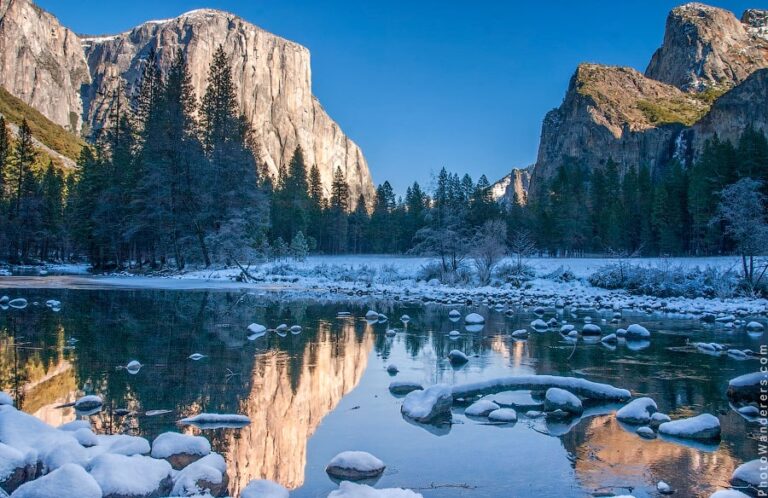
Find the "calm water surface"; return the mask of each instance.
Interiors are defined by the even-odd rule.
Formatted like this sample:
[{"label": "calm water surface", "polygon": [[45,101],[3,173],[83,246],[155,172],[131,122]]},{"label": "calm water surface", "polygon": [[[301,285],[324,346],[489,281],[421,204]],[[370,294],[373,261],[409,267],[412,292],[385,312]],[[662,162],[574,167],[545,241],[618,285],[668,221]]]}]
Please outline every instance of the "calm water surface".
[{"label": "calm water surface", "polygon": [[[75,419],[74,410],[55,408],[85,393],[99,393],[111,408],[129,408],[139,415],[121,419],[106,411],[92,419],[99,432],[125,432],[150,438],[170,429],[199,434],[197,429],[177,427],[176,420],[199,412],[242,413],[253,421],[245,429],[202,431],[227,461],[233,496],[253,478],[270,478],[292,489],[291,497],[324,497],[336,486],[323,471],[328,461],[340,451],[355,449],[370,451],[389,465],[376,487],[401,486],[419,490],[426,497],[511,497],[544,496],[577,497],[632,491],[638,498],[656,496],[655,483],[663,479],[679,491],[677,496],[708,496],[715,488],[726,485],[735,466],[756,457],[756,428],[731,410],[724,395],[729,378],[757,369],[757,362],[678,351],[689,339],[711,341],[757,350],[767,339],[679,318],[625,313],[619,326],[640,322],[653,332],[651,344],[641,348],[620,344],[613,350],[599,344],[565,343],[557,332],[533,333],[527,341],[513,341],[508,334],[537,318],[528,310],[518,309],[512,317],[484,307],[463,307],[462,312],[478,311],[489,319],[482,332],[468,332],[447,318],[447,307],[389,302],[347,305],[312,302],[283,302],[278,298],[238,291],[0,289],[0,293],[43,303],[50,298],[63,302],[59,312],[31,304],[27,309],[0,311],[0,388],[18,393],[22,408],[55,426]],[[401,401],[386,389],[393,378],[385,369],[392,362],[401,370],[394,379],[453,384],[517,374],[572,375],[609,383],[655,399],[660,409],[674,417],[708,412],[720,415],[724,438],[719,445],[684,444],[662,440],[645,441],[615,421],[612,406],[598,407],[576,423],[556,426],[523,417],[514,425],[493,425],[463,416],[462,407],[454,407],[454,425],[440,427],[424,426],[405,421],[400,414]],[[269,335],[250,342],[246,337],[246,326],[254,321],[273,327],[281,323],[302,325],[301,334]],[[579,324],[589,314],[598,323],[611,312],[580,311],[577,318],[551,310],[544,318],[557,317]],[[455,347],[471,355],[469,364],[455,369],[444,358]],[[369,324],[362,318],[369,305],[391,317],[389,324]],[[136,376],[118,368],[134,358],[145,365]],[[405,329],[397,319],[405,312],[413,318]],[[172,410],[169,414],[147,417],[148,410]],[[464,332],[457,341],[446,335],[455,328]],[[200,362],[187,359],[192,352],[207,355]],[[390,327],[399,327],[395,338],[384,335]],[[340,311],[352,312],[354,318],[338,319]],[[601,324],[605,334],[614,330],[612,324]]]}]

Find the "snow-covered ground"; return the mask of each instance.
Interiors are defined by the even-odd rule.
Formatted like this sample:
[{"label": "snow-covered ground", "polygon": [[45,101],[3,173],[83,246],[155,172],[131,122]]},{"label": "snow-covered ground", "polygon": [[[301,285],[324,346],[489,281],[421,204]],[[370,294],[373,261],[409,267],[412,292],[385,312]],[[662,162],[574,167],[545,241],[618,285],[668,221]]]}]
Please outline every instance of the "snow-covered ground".
[{"label": "snow-covered ground", "polygon": [[[633,308],[651,311],[699,315],[733,315],[737,318],[768,315],[768,300],[756,298],[691,298],[675,297],[665,298],[631,295],[622,290],[610,290],[594,287],[587,281],[588,277],[601,267],[620,260],[599,258],[528,258],[525,263],[534,269],[535,277],[519,286],[510,284],[479,286],[473,284],[445,285],[436,280],[427,281],[419,278],[422,267],[436,260],[425,257],[363,255],[359,256],[312,256],[303,261],[288,260],[249,266],[248,271],[252,278],[246,283],[237,278],[242,274],[240,268],[201,269],[160,276],[132,275],[127,272],[106,276],[84,276],[74,275],[55,277],[45,276],[0,278],[0,287],[21,289],[34,287],[101,288],[119,287],[191,290],[196,289],[247,289],[263,293],[279,293],[281,299],[316,298],[335,301],[378,298],[449,303],[486,302],[491,304],[555,306],[563,302],[571,306],[589,308]],[[627,264],[662,269],[679,267],[688,269],[713,267],[721,271],[738,269],[739,260],[734,257],[712,258],[638,258],[621,260]],[[575,278],[564,281],[551,277],[563,272],[559,270],[569,270]],[[732,326],[744,325],[737,320]],[[63,267],[57,273],[67,273]]]}]

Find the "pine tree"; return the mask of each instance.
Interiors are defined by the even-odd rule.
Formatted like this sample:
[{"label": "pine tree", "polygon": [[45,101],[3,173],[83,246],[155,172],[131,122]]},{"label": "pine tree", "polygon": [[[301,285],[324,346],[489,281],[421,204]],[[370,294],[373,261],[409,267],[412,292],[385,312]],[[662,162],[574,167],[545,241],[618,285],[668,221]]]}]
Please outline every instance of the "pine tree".
[{"label": "pine tree", "polygon": [[362,192],[358,198],[354,211],[349,216],[348,238],[349,242],[348,247],[351,252],[359,254],[368,250],[366,235],[368,233],[370,218],[368,213],[367,202]]},{"label": "pine tree", "polygon": [[33,143],[32,134],[25,118],[19,128],[18,136],[14,147],[11,152],[10,165],[8,173],[8,180],[9,188],[13,189],[13,218],[19,218],[21,210],[24,192],[25,180],[28,180],[31,174],[31,169],[36,157],[36,151]]},{"label": "pine tree", "polygon": [[332,193],[330,201],[329,215],[330,219],[330,232],[331,250],[335,253],[341,253],[347,251],[349,196],[349,188],[341,168],[337,166],[334,176],[332,187]]},{"label": "pine tree", "polygon": [[6,171],[6,167],[8,164],[11,151],[11,147],[10,134],[4,117],[0,114],[0,217],[4,212],[4,204],[7,196],[5,179]]}]

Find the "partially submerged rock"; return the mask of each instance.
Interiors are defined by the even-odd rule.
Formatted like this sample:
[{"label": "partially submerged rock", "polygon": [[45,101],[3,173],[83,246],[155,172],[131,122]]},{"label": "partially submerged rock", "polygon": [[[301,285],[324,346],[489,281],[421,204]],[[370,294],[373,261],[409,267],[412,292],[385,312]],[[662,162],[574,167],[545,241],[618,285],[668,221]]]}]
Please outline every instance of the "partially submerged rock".
[{"label": "partially submerged rock", "polygon": [[77,411],[84,412],[89,412],[101,408],[103,405],[103,400],[100,396],[96,395],[88,395],[80,398],[76,401],[74,406]]},{"label": "partially submerged rock", "polygon": [[651,428],[647,426],[641,426],[636,429],[636,433],[640,436],[646,439],[655,439],[657,436],[654,430]]},{"label": "partially submerged rock", "polygon": [[494,411],[500,409],[499,405],[489,400],[480,400],[473,403],[465,409],[464,413],[468,416],[479,417],[483,417]]},{"label": "partially submerged rock", "polygon": [[602,330],[598,325],[590,323],[586,323],[582,329],[582,336],[599,336],[602,334]]},{"label": "partially submerged rock", "polygon": [[453,386],[452,390],[454,398],[462,398],[497,393],[502,391],[517,390],[533,390],[542,391],[554,387],[564,389],[583,398],[598,401],[626,401],[632,396],[628,390],[617,388],[607,384],[596,383],[581,378],[546,375],[525,375],[497,378],[484,381]]},{"label": "partially submerged rock", "polygon": [[747,487],[746,491],[753,493],[757,496],[761,485],[765,486],[766,479],[762,477],[766,474],[766,464],[759,459],[755,459],[745,463],[736,468],[731,477],[731,484],[736,487],[743,488]]},{"label": "partially submerged rock", "polygon": [[740,402],[760,402],[761,391],[761,387],[768,386],[768,372],[763,372],[759,371],[754,373],[745,374],[730,380],[727,392],[727,396],[733,401]]},{"label": "partially submerged rock", "polygon": [[337,455],[331,460],[326,468],[326,472],[331,476],[340,479],[358,480],[374,478],[382,474],[386,467],[382,461],[369,453],[361,451],[345,451]]},{"label": "partially submerged rock", "polygon": [[485,318],[480,315],[476,313],[471,313],[466,316],[464,320],[466,324],[475,325],[484,324],[485,322]]},{"label": "partially submerged rock", "polygon": [[580,399],[569,391],[556,387],[548,389],[545,394],[544,409],[547,412],[556,412],[558,409],[568,414],[579,415],[583,412],[583,407]]},{"label": "partially submerged rock", "polygon": [[413,391],[419,390],[423,390],[423,386],[419,383],[407,381],[394,381],[390,383],[389,388],[390,393],[397,395],[405,395]]},{"label": "partially submerged rock", "polygon": [[616,416],[617,420],[624,423],[640,425],[648,424],[651,420],[651,416],[657,411],[657,406],[654,400],[647,397],[635,399],[617,411]]},{"label": "partially submerged rock", "polygon": [[489,421],[503,423],[511,423],[517,421],[517,414],[515,410],[511,408],[499,408],[489,413],[488,416]]},{"label": "partially submerged rock", "polygon": [[186,435],[175,432],[166,432],[156,437],[152,444],[151,455],[154,458],[167,460],[175,470],[179,470],[211,453],[211,447],[210,442],[205,437]]},{"label": "partially submerged rock", "polygon": [[466,354],[459,350],[453,350],[448,353],[448,359],[452,365],[462,365],[470,361]]},{"label": "partially submerged rock", "polygon": [[25,455],[13,447],[0,443],[0,488],[9,493],[13,492],[17,488],[28,480],[34,477],[35,469],[30,463]]},{"label": "partially submerged rock", "polygon": [[642,340],[649,339],[651,335],[649,331],[644,327],[638,324],[631,324],[626,330],[626,335],[627,339]]},{"label": "partially submerged rock", "polygon": [[453,398],[451,387],[445,384],[438,384],[429,387],[426,389],[409,393],[404,399],[401,411],[405,416],[415,421],[425,423],[435,422],[442,418],[450,417],[451,409]]},{"label": "partially submerged rock", "polygon": [[250,424],[250,420],[247,416],[236,414],[225,414],[203,413],[192,417],[188,417],[180,420],[178,424],[185,425],[193,425],[204,429],[225,428],[241,428]]},{"label": "partially submerged rock", "polygon": [[686,418],[663,423],[658,427],[659,433],[664,435],[681,438],[703,440],[712,440],[719,439],[721,431],[719,419],[713,415],[709,414],[702,414],[694,417]]}]

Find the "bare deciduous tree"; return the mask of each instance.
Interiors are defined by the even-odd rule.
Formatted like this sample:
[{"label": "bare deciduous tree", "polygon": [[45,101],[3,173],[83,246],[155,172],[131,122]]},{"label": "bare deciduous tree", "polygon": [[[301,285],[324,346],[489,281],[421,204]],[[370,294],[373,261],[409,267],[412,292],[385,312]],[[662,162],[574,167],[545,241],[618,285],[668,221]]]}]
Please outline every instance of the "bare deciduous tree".
[{"label": "bare deciduous tree", "polygon": [[758,285],[768,269],[768,263],[761,263],[755,259],[768,251],[768,223],[766,219],[766,197],[761,192],[762,182],[749,178],[744,178],[719,192],[720,199],[715,217],[711,220],[712,224],[723,222],[725,226],[725,232],[736,244],[736,249],[742,260],[742,272],[745,282],[753,287]]},{"label": "bare deciduous tree", "polygon": [[524,259],[528,257],[534,253],[536,249],[536,245],[534,240],[529,231],[524,229],[517,229],[512,235],[509,245],[511,254],[515,257],[516,270],[518,274],[522,273],[524,265]]},{"label": "bare deciduous tree", "polygon": [[484,223],[478,230],[473,240],[471,254],[481,285],[486,285],[489,283],[491,274],[495,266],[504,256],[507,250],[506,241],[507,237],[506,224],[499,220],[492,220]]}]

